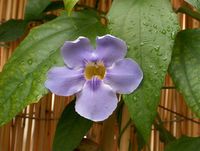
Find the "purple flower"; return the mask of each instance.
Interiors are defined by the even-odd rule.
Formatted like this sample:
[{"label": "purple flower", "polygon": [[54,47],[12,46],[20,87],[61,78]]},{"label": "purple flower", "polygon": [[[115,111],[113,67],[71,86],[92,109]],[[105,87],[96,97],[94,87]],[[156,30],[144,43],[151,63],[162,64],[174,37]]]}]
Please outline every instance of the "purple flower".
[{"label": "purple flower", "polygon": [[84,117],[93,121],[102,121],[110,116],[117,106],[118,101],[116,93],[125,94],[132,93],[139,85],[143,77],[143,74],[138,64],[134,60],[124,58],[127,52],[127,47],[124,41],[111,35],[106,35],[101,37],[97,37],[96,42],[96,50],[90,45],[90,41],[84,37],[80,37],[74,41],[66,41],[61,49],[61,52],[65,62],[66,66],[62,67],[55,67],[51,69],[48,73],[48,77],[45,85],[49,90],[57,95],[64,96],[68,96],[76,93],[76,100],[75,109],[77,113]]}]

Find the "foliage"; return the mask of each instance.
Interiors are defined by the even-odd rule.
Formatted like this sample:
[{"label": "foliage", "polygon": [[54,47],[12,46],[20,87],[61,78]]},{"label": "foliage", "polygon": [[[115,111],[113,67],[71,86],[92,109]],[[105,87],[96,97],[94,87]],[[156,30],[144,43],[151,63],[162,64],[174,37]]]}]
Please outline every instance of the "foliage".
[{"label": "foliage", "polygon": [[0,41],[5,41],[3,42],[11,41],[15,40],[22,36],[25,32],[28,24],[28,22],[23,20],[14,20],[12,19],[8,21],[2,24],[1,23],[0,30]]},{"label": "foliage", "polygon": [[179,139],[172,142],[166,146],[165,151],[192,151],[199,150],[200,142],[200,137],[188,137],[184,136],[180,138]]},{"label": "foliage", "polygon": [[50,4],[50,0],[28,0],[27,3],[25,13],[25,20],[30,20],[37,19],[46,7]]},{"label": "foliage", "polygon": [[[138,130],[146,141],[147,141],[150,134],[151,126],[153,122],[157,112],[157,106],[159,101],[160,93],[160,89],[161,89],[171,56],[173,42],[178,28],[177,18],[172,11],[169,1],[158,0],[152,1],[144,1],[122,0],[115,0],[108,15],[110,21],[109,26],[112,34],[122,38],[127,42],[129,49],[128,53],[128,57],[132,58],[138,62],[142,68],[144,73],[144,78],[143,82],[137,92],[129,95],[125,95],[124,99],[129,109],[132,118]],[[162,12],[159,11],[162,9]]]},{"label": "foliage", "polygon": [[65,8],[69,15],[70,13],[71,15],[71,12],[73,8],[75,5],[79,0],[64,0],[64,2]]},{"label": "foliage", "polygon": [[199,11],[200,11],[200,1],[198,0],[186,0],[186,2],[190,3],[192,5]]},{"label": "foliage", "polygon": [[200,38],[200,30],[198,29],[186,30],[182,31],[177,35],[175,44],[173,52],[171,64],[169,70],[175,84],[178,90],[184,95],[185,99],[186,102],[191,109],[200,117],[200,76],[199,78],[200,72],[200,61],[199,63],[200,57],[200,42],[199,44]]},{"label": "foliage", "polygon": [[70,151],[74,150],[81,141],[84,136],[91,126],[92,125],[92,121],[90,121],[82,117],[76,113],[74,109],[75,101],[73,101],[66,107],[61,116],[57,125],[57,127],[54,139],[53,147],[53,151]]},{"label": "foliage", "polygon": [[[42,25],[33,29],[23,42],[21,43],[5,66],[3,70],[0,74],[0,125],[1,125],[10,120],[26,106],[31,103],[39,101],[40,98],[48,92],[44,86],[47,71],[53,66],[57,65],[62,64],[59,48],[63,45],[64,41],[68,40],[72,40],[76,39],[80,35],[90,38],[93,42],[97,35],[101,35],[105,34],[106,30],[100,23],[97,17],[94,12],[90,12],[78,12],[69,18],[65,12],[59,17],[52,21]],[[86,22],[82,22],[83,19]]]}]

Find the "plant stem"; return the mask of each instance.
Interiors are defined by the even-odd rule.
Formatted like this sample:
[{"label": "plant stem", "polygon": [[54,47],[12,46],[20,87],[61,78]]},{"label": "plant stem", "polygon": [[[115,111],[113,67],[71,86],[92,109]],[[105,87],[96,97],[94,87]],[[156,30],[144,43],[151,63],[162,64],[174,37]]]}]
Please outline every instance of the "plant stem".
[{"label": "plant stem", "polygon": [[127,151],[129,150],[130,136],[130,132],[131,128],[130,126],[131,122],[130,117],[127,106],[125,104],[123,107],[122,116],[122,120],[121,124],[122,130],[119,135],[120,135],[119,138],[120,143],[119,150],[120,151]]},{"label": "plant stem", "polygon": [[114,140],[115,130],[115,126],[116,120],[115,113],[113,113],[105,122],[104,120],[103,127],[101,142],[101,147],[102,151],[113,151],[114,149]]}]

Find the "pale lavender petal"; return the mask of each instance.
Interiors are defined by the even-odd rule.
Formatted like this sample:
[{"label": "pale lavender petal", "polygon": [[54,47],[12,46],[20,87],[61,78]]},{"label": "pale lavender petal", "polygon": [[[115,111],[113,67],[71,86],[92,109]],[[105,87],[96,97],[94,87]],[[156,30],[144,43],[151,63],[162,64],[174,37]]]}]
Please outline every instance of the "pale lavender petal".
[{"label": "pale lavender petal", "polygon": [[134,61],[130,59],[122,59],[113,64],[113,66],[108,69],[107,70],[104,82],[109,85],[118,93],[127,94],[127,93],[131,93],[138,87],[141,82],[143,77],[143,73],[141,69],[138,64]]},{"label": "pale lavender petal", "polygon": [[103,81],[96,79],[98,78],[94,78],[91,80],[86,82],[86,83],[82,91],[77,94],[77,98],[75,108],[77,113],[78,113],[82,116],[93,121],[100,121],[104,120],[110,116],[113,112],[117,106],[118,100],[116,95],[110,87],[102,82]]},{"label": "pale lavender petal", "polygon": [[64,58],[64,61],[67,66],[71,68],[75,68],[82,67],[84,66],[85,62],[91,58],[93,54],[93,49],[88,38],[82,37],[80,37],[74,41],[66,41],[61,49],[61,52]]},{"label": "pale lavender petal", "polygon": [[96,50],[95,52],[99,60],[102,60],[106,66],[110,66],[116,61],[124,58],[127,52],[127,48],[126,43],[122,40],[111,35],[104,35],[106,36],[98,37],[97,36],[96,43]]},{"label": "pale lavender petal", "polygon": [[45,83],[45,87],[49,89],[51,92],[57,94],[55,95],[65,96],[69,96],[80,91],[83,87],[85,83],[84,75],[83,74],[83,70],[73,70],[66,67],[54,67],[49,71],[47,75],[47,79]]}]

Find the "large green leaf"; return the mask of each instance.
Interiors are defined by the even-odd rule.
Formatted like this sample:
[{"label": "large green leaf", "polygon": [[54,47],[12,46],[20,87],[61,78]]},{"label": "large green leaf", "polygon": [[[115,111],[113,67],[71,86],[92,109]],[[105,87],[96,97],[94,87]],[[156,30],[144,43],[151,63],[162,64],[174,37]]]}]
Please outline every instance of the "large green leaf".
[{"label": "large green leaf", "polygon": [[200,72],[200,29],[195,29],[197,30],[187,30],[179,32],[179,33],[176,39],[173,53],[172,58],[172,59],[169,70],[173,80],[177,88],[184,96],[186,102],[193,111],[200,117],[200,76],[199,78]]},{"label": "large green leaf", "polygon": [[11,41],[17,40],[20,37],[25,33],[28,23],[27,21],[21,20],[14,20],[12,19],[0,25],[0,41],[6,42]]},{"label": "large green leaf", "polygon": [[27,105],[31,103],[36,102],[47,92],[46,87],[45,89],[44,84],[46,77],[46,73],[52,66],[56,66],[56,64],[61,64],[63,63],[59,48],[63,45],[64,41],[69,40],[73,40],[80,36],[85,36],[95,41],[95,36],[105,34],[106,28],[99,23],[99,18],[95,17],[94,13],[88,12],[77,12],[72,17],[68,17],[66,13],[54,20],[33,29],[24,41],[21,43],[7,63],[4,67],[3,71],[0,74],[0,125],[1,125],[8,121],[24,108]]},{"label": "large green leaf", "polygon": [[68,14],[70,14],[72,10],[75,5],[79,0],[64,0],[65,9],[67,10]]},{"label": "large green leaf", "polygon": [[140,65],[144,73],[144,78],[141,84],[139,89],[133,94],[127,95],[124,97],[126,105],[128,106],[131,116],[138,130],[147,142],[148,136],[149,138],[152,123],[156,115],[156,111],[159,100],[160,94],[160,90],[163,84],[164,79],[168,66],[171,57],[172,47],[177,30],[179,29],[176,15],[172,11],[171,6],[169,0],[115,0],[112,6],[108,16],[110,20],[109,28],[110,28],[112,34],[117,36],[121,38],[127,42],[128,48],[128,52],[127,56],[136,60]]},{"label": "large green leaf", "polygon": [[190,3],[192,5],[200,11],[200,1],[198,0],[186,0],[186,2]]},{"label": "large green leaf", "polygon": [[166,146],[165,151],[199,151],[200,149],[200,137],[189,137],[183,136],[185,137],[182,137],[179,139],[170,143],[170,144]]},{"label": "large green leaf", "polygon": [[37,19],[37,18],[50,3],[50,0],[28,0],[27,3],[25,13],[25,20],[32,20]]},{"label": "large green leaf", "polygon": [[53,144],[53,151],[73,151],[79,144],[84,136],[91,126],[93,122],[82,117],[77,113],[75,112],[74,108],[75,104],[74,101],[68,105],[63,112],[61,117],[59,121],[57,126]]}]

